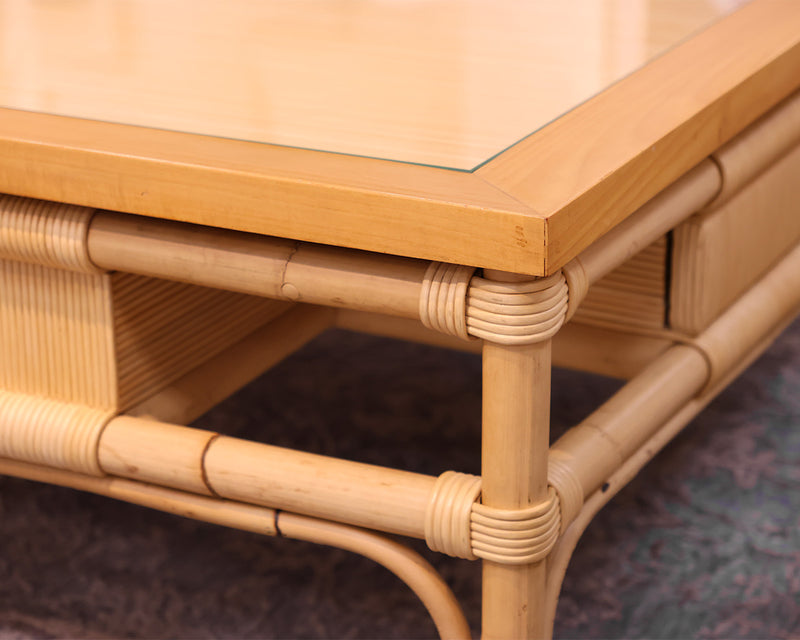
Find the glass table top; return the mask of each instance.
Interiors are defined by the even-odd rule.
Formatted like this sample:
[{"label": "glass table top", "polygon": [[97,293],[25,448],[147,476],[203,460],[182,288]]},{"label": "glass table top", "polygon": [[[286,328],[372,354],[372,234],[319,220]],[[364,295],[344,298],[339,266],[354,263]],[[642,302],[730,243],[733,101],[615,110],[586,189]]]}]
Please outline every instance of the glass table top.
[{"label": "glass table top", "polygon": [[557,3],[546,0],[201,0],[0,0],[0,107],[458,169],[471,170],[678,43],[744,4],[741,0],[571,0]]}]

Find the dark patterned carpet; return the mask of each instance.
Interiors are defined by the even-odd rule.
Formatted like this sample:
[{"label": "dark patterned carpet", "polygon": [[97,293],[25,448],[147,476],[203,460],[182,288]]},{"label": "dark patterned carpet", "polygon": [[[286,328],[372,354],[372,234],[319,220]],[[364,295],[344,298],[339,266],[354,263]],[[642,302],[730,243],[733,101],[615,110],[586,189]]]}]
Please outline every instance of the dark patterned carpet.
[{"label": "dark patterned carpet", "polygon": [[[564,586],[556,628],[558,638],[800,638],[800,324],[796,323],[769,351],[719,398],[596,518],[579,545]],[[420,604],[405,586],[378,565],[344,552],[222,529],[71,491],[0,477],[0,638],[428,638],[435,633]],[[477,473],[479,442],[479,360],[472,356],[341,332],[322,337],[198,422],[197,426],[312,451],[436,474],[448,468]],[[554,432],[580,420],[616,388],[617,382],[558,370],[553,383]],[[479,564],[439,557],[414,543],[439,568],[460,599],[477,634],[479,619]]]}]

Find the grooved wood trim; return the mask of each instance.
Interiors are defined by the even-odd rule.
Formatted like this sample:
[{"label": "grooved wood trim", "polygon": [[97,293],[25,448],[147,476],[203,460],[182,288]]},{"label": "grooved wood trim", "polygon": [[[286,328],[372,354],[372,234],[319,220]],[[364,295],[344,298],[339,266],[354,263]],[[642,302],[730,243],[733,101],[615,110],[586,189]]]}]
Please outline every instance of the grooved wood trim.
[{"label": "grooved wood trim", "polygon": [[22,461],[75,471],[90,475],[103,475],[97,457],[98,443],[103,429],[112,416],[114,412],[73,403],[62,402],[33,395],[0,390],[0,456]]},{"label": "grooved wood trim", "polygon": [[82,273],[20,262],[0,260],[0,389],[44,396],[58,400],[108,409],[117,407],[117,370],[114,355],[114,338],[111,279],[108,275]]},{"label": "grooved wood trim", "polygon": [[675,180],[800,87],[800,4],[795,1],[755,1],[625,78],[487,163],[477,173],[547,218],[547,250],[545,272],[551,274]]},{"label": "grooved wood trim", "polygon": [[289,303],[126,274],[89,274],[0,259],[0,389],[40,395],[54,399],[108,409],[124,409],[141,401],[265,324],[290,307]]},{"label": "grooved wood trim", "polygon": [[574,322],[588,324],[618,325],[622,331],[627,326],[650,328],[663,328],[666,315],[667,279],[667,237],[663,237],[647,247],[592,286],[574,316]]},{"label": "grooved wood trim", "polygon": [[139,417],[152,417],[162,422],[188,424],[327,329],[333,324],[335,311],[328,308],[305,305],[296,305],[258,329],[169,384],[141,402],[126,410],[126,414]]},{"label": "grooved wood trim", "polygon": [[291,307],[289,303],[181,283],[116,272],[112,277],[114,344],[118,375],[118,409],[124,410],[139,403],[270,321]]},{"label": "grooved wood trim", "polygon": [[19,197],[0,195],[0,259],[13,260],[76,271],[92,273],[100,272],[89,259],[86,244],[89,225],[94,213],[93,209]]},{"label": "grooved wood trim", "polygon": [[87,249],[87,235],[94,210],[23,198],[0,195],[0,389],[105,409],[125,409],[149,396],[260,327],[290,307],[291,303],[121,273],[102,273],[90,261]]},{"label": "grooved wood trim", "polygon": [[750,286],[800,239],[800,158],[799,145],[770,168],[751,180],[741,191],[723,200],[721,206],[715,206],[689,219],[674,231],[670,324],[678,330],[694,336],[706,327],[745,290]]}]

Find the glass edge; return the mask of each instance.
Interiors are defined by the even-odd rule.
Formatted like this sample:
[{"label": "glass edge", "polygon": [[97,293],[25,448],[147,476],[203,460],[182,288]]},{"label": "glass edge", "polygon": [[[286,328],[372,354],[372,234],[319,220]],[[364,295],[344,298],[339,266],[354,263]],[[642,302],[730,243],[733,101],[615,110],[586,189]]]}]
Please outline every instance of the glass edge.
[{"label": "glass edge", "polygon": [[642,64],[614,81],[597,92],[592,94],[558,115],[550,119],[544,123],[473,167],[469,172],[474,173],[493,161],[511,149],[573,111],[577,109],[618,84],[624,81],[656,61],[669,54],[679,47],[732,16],[753,0],[749,0],[730,12],[715,18],[710,22],[696,29],[671,45],[660,53],[649,59]]},{"label": "glass edge", "polygon": [[306,147],[245,139],[228,136],[214,135],[175,129],[120,122],[112,120],[101,120],[60,113],[21,108],[0,103],[0,109],[5,110],[85,121],[132,128],[185,135],[201,138],[206,138],[251,144],[319,153],[330,155],[359,158],[384,162],[437,169],[463,173],[472,173],[475,169],[468,167],[457,167],[374,156]]},{"label": "glass edge", "polygon": [[0,104],[0,108],[20,112],[53,116],[140,129],[182,134],[197,137],[261,145],[340,156],[358,158],[450,171],[460,173],[474,173],[493,161],[508,151],[568,114],[584,105],[616,85],[626,80],[646,67],[739,11],[748,3],[746,2],[729,13],[725,14],[698,28],[663,51],[601,89],[582,100],[504,147],[472,167],[459,167],[391,158],[308,147],[253,140],[228,136],[215,135],[175,129],[120,122],[112,120],[102,120],[16,107]]}]

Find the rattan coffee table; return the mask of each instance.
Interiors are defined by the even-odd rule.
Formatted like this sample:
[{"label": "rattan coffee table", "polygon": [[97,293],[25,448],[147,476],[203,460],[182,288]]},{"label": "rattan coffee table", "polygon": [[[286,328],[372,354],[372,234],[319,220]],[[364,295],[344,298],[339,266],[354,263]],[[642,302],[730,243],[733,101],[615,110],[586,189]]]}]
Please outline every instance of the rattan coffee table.
[{"label": "rattan coffee table", "polygon": [[[0,292],[0,472],[90,491],[227,526],[341,546],[385,563],[418,593],[444,638],[469,636],[462,612],[444,582],[421,558],[382,533],[423,538],[433,550],[484,563],[483,632],[488,639],[550,636],[561,580],[576,542],[595,513],[794,318],[800,308],[800,7],[796,0],[759,0],[723,10],[700,2],[323,2],[189,2],[31,3],[0,0]],[[436,477],[289,450],[182,426],[332,325],[480,352],[483,359],[482,476],[451,471]],[[549,441],[550,368],[552,363],[630,379],[616,395],[551,445]]]}]

